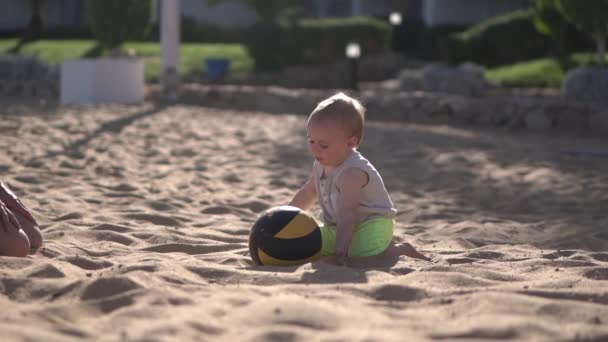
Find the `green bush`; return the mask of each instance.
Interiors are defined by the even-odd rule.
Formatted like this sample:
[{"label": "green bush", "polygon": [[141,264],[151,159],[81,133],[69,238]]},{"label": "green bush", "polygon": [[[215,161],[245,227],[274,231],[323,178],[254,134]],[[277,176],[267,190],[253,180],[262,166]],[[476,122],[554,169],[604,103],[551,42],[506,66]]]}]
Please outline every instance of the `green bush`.
[{"label": "green bush", "polygon": [[118,48],[127,40],[139,40],[145,38],[150,26],[150,17],[152,9],[152,0],[88,0],[86,3],[87,12],[92,32],[98,43],[104,49],[111,49]]},{"label": "green bush", "polygon": [[488,66],[492,66],[511,63],[546,56],[552,45],[550,38],[538,32],[535,27],[534,22],[535,15],[534,10],[520,10],[508,14],[495,17],[482,22],[461,33],[451,35],[443,43],[445,49],[441,52],[443,57],[451,62],[458,63],[466,61],[471,61]]},{"label": "green bush", "polygon": [[560,56],[565,56],[567,52],[582,51],[592,48],[592,43],[589,37],[579,30],[572,24],[568,20],[561,11],[559,0],[536,0],[535,7],[535,19],[534,23],[537,30],[541,33],[549,36],[553,39],[555,55]]},{"label": "green bush", "polygon": [[416,55],[421,53],[424,44],[425,22],[421,19],[405,18],[402,23],[394,28],[393,33],[391,46],[394,51]]},{"label": "green bush", "polygon": [[362,54],[374,54],[388,51],[391,34],[391,27],[387,23],[371,18],[357,17],[359,18],[338,18],[307,20],[303,20],[292,26],[284,25],[273,22],[261,22],[255,25],[249,30],[245,43],[256,65],[256,70],[264,71],[273,70],[279,70],[289,65],[329,63],[344,59],[345,47],[350,41],[356,41],[361,45]]},{"label": "green bush", "polygon": [[252,26],[246,35],[245,43],[249,54],[254,60],[256,71],[274,71],[279,70],[289,65],[299,62],[299,50],[296,42],[293,38],[293,28],[283,26],[274,22],[259,22]]},{"label": "green bush", "polygon": [[243,41],[243,29],[239,28],[223,27],[208,23],[200,22],[193,18],[182,15],[181,20],[180,32],[182,41],[187,42],[223,43],[239,43]]},{"label": "green bush", "polygon": [[558,0],[560,10],[568,20],[585,32],[592,36],[596,43],[598,52],[598,60],[600,64],[604,64],[606,49],[606,40],[608,37],[608,0],[588,0],[584,1]]},{"label": "green bush", "polygon": [[433,60],[440,59],[445,56],[444,49],[445,42],[451,34],[462,32],[469,27],[465,25],[453,24],[443,24],[430,27],[425,27],[421,34],[420,41],[420,46],[417,53],[420,57]]},{"label": "green bush", "polygon": [[392,31],[392,27],[384,21],[366,17],[353,17],[351,18],[330,18],[324,19],[304,20],[299,23],[296,32],[296,38],[302,50],[303,56],[302,62],[306,64],[324,63],[335,62],[333,61],[344,59],[345,47],[349,42],[355,41],[359,43],[361,47],[362,54],[374,54],[389,51]]}]

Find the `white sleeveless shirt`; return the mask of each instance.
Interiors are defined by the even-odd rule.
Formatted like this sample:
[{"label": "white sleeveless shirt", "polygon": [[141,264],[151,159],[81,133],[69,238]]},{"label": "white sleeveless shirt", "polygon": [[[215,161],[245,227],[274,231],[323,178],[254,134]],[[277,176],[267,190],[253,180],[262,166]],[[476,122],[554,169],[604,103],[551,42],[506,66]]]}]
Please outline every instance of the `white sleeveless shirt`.
[{"label": "white sleeveless shirt", "polygon": [[368,183],[362,188],[362,197],[359,206],[359,223],[377,217],[394,217],[397,212],[384,185],[382,178],[372,164],[357,151],[354,151],[349,157],[328,176],[325,173],[322,165],[315,160],[312,171],[318,195],[319,204],[322,210],[321,217],[324,224],[336,226],[337,222],[337,215],[339,190],[337,186],[337,182],[342,173],[347,169],[352,168],[357,168],[362,170],[368,175],[369,179]]}]

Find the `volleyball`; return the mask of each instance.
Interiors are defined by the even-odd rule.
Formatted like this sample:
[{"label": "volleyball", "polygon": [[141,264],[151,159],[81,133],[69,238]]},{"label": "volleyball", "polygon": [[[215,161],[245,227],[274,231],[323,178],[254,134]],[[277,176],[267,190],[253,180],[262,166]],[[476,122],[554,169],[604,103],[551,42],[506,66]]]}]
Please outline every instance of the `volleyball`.
[{"label": "volleyball", "polygon": [[256,264],[261,265],[287,266],[304,264],[318,259],[321,254],[322,240],[320,228],[312,216],[305,211],[293,206],[281,206],[269,209],[260,216],[251,229],[249,237],[249,249],[251,257]]}]

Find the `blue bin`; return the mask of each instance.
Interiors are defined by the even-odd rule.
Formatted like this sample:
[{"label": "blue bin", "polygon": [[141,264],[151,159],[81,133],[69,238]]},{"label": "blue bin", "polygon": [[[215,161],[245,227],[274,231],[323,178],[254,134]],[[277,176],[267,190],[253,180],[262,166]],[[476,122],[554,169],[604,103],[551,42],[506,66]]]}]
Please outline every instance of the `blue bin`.
[{"label": "blue bin", "polygon": [[215,81],[221,79],[228,73],[230,65],[231,60],[224,58],[205,58],[206,70],[206,76],[209,81]]}]

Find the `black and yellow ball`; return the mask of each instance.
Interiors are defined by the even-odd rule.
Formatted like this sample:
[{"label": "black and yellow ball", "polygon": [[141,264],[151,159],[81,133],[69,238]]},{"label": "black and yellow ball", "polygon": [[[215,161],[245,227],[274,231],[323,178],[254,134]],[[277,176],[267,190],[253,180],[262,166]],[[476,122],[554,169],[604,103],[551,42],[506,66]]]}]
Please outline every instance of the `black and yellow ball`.
[{"label": "black and yellow ball", "polygon": [[304,210],[290,206],[280,206],[265,211],[252,227],[249,238],[249,251],[254,262],[259,265],[270,265],[279,266],[298,265],[310,262],[319,258],[321,254],[322,241],[321,232],[314,218]]}]

